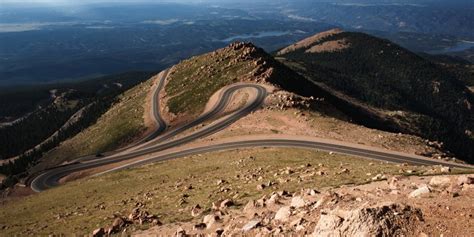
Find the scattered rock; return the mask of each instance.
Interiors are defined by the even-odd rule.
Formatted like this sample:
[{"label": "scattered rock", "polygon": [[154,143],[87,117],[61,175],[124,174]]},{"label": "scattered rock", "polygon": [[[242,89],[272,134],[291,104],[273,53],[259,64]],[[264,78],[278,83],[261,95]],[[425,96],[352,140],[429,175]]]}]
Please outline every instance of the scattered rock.
[{"label": "scattered rock", "polygon": [[245,232],[250,231],[250,230],[258,227],[261,223],[261,221],[259,220],[251,220],[242,227],[242,231]]},{"label": "scattered rock", "polygon": [[278,195],[281,196],[290,196],[290,193],[285,190],[277,192]]},{"label": "scattered rock", "polygon": [[391,190],[390,193],[392,195],[399,195],[401,192],[399,190],[393,189],[395,190]]},{"label": "scattered rock", "polygon": [[305,221],[306,223],[306,220],[302,218],[297,218],[299,219],[293,220],[290,224],[290,226],[294,227],[295,226],[301,226]]},{"label": "scattered rock", "polygon": [[135,222],[141,225],[145,223],[150,223],[161,224],[156,216],[154,215],[149,214],[147,211],[140,210],[139,206],[138,208],[134,208],[128,217],[128,221],[132,223]]},{"label": "scattered rock", "polygon": [[328,236],[328,237],[332,235],[335,236],[342,236],[342,235],[336,232],[340,227],[344,220],[336,214],[332,214],[322,213],[322,214],[313,233],[313,237],[322,236]]},{"label": "scattered rock", "polygon": [[233,205],[234,205],[234,203],[231,199],[227,199],[223,201],[222,201],[220,205],[220,208],[223,209],[224,209]]},{"label": "scattered rock", "polygon": [[320,176],[326,175],[327,174],[323,171],[317,171],[316,174]]},{"label": "scattered rock", "polygon": [[259,207],[265,207],[266,205],[266,196],[261,197],[263,198],[258,199],[255,203],[256,206]]},{"label": "scattered rock", "polygon": [[202,214],[203,211],[199,204],[196,205],[192,208],[191,213],[192,217],[196,217]]},{"label": "scattered rock", "polygon": [[118,217],[114,220],[114,221],[112,225],[113,228],[120,228],[124,227],[126,223],[122,218]]},{"label": "scattered rock", "polygon": [[224,229],[220,228],[219,228],[215,230],[215,233],[218,235],[216,236],[220,236],[224,233]]},{"label": "scattered rock", "polygon": [[[306,236],[314,231],[314,236],[410,236],[424,230],[421,226],[439,228],[432,220],[433,215],[447,211],[447,217],[454,220],[458,216],[463,222],[472,217],[464,206],[460,208],[459,202],[469,202],[473,185],[471,175],[459,176],[408,177],[398,176],[389,178],[386,182],[372,183],[360,186],[345,186],[338,188],[322,188],[321,193],[315,190],[304,188],[295,194],[290,194],[284,191],[274,192],[248,202],[245,207],[224,209],[234,205],[233,201],[246,195],[239,192],[240,197],[215,202],[216,209],[196,222],[177,225],[189,231],[188,236],[239,236],[243,235],[256,236]],[[427,213],[426,224],[420,225],[424,217],[418,209],[401,204],[379,204],[381,199],[396,200],[400,202],[412,203],[416,207],[435,209]],[[176,225],[170,224],[171,228],[156,227],[156,230],[163,230],[169,235],[175,235]],[[432,193],[429,200],[407,201],[408,198],[420,197]],[[247,172],[256,173],[253,177],[253,181],[262,174],[258,173],[261,168],[253,168]],[[453,225],[449,225],[440,232],[453,232]],[[141,216],[142,211],[134,209],[131,216]],[[438,203],[447,198],[448,202],[453,201],[449,206]],[[137,226],[127,226],[132,222],[128,221],[125,226],[133,230]],[[195,205],[193,211],[200,212],[201,207]],[[432,169],[439,171],[439,166],[433,166]],[[286,169],[282,169],[277,173],[281,174]],[[309,172],[313,172],[317,169],[311,168]],[[372,206],[367,206],[372,203],[379,203]],[[187,211],[183,207],[179,212]],[[426,168],[420,168],[420,173]],[[302,165],[296,172],[300,172]],[[245,173],[241,177],[249,176]],[[235,191],[228,195],[233,196]],[[237,186],[232,190],[238,190]],[[464,234],[468,232],[461,230]]]},{"label": "scattered rock", "polygon": [[440,170],[442,173],[450,173],[451,172],[451,168],[449,167],[441,167]]},{"label": "scattered rock", "polygon": [[292,207],[299,208],[305,207],[307,204],[304,199],[300,196],[296,196],[292,198],[290,206]]},{"label": "scattered rock", "polygon": [[99,228],[95,230],[94,230],[92,234],[93,237],[100,237],[105,235],[105,231],[104,228]]},{"label": "scattered rock", "polygon": [[266,203],[269,204],[279,204],[280,196],[277,194],[273,194],[270,198]]},{"label": "scattered rock", "polygon": [[389,187],[391,190],[395,190],[399,188],[398,185],[399,187],[399,180],[401,180],[397,177],[393,177],[391,178],[390,178],[389,182],[388,180]]},{"label": "scattered rock", "polygon": [[309,195],[314,196],[318,194],[319,192],[313,189],[310,189],[309,194]]},{"label": "scattered rock", "polygon": [[185,230],[180,227],[179,227],[176,232],[176,237],[186,237],[187,235]]},{"label": "scattered rock", "polygon": [[430,186],[439,187],[449,187],[451,183],[451,179],[449,177],[443,176],[436,176],[432,177],[429,183]]},{"label": "scattered rock", "polygon": [[423,186],[411,192],[408,196],[408,197],[413,198],[422,196],[424,194],[430,193],[431,191],[428,186],[424,185],[426,186]]},{"label": "scattered rock", "polygon": [[250,200],[245,206],[243,210],[245,212],[253,211],[256,207],[256,204],[254,200]]},{"label": "scattered rock", "polygon": [[216,222],[220,220],[219,216],[212,214],[211,214],[204,216],[202,223],[206,224],[207,228],[211,228]]},{"label": "scattered rock", "polygon": [[125,220],[120,217],[116,217],[118,218],[115,218],[113,224],[107,229],[106,234],[109,235],[115,233],[120,232],[120,231],[126,224]]},{"label": "scattered rock", "polygon": [[135,220],[136,218],[137,220],[140,213],[140,208],[136,207],[138,208],[134,208],[130,214],[129,213],[128,219],[131,221]]},{"label": "scattered rock", "polygon": [[154,219],[151,224],[155,226],[158,225],[162,225],[162,224],[158,219]]},{"label": "scattered rock", "polygon": [[386,176],[381,174],[377,174],[376,176],[372,177],[372,179],[373,181],[384,180],[386,179]]},{"label": "scattered rock", "polygon": [[320,193],[316,190],[314,189],[303,189],[301,193],[304,193],[306,195],[314,196]]},{"label": "scattered rock", "polygon": [[418,236],[419,237],[428,237],[430,236],[425,233],[421,232]]},{"label": "scattered rock", "polygon": [[199,223],[197,224],[196,224],[192,227],[196,230],[200,230],[205,229],[207,225],[204,223]]},{"label": "scattered rock", "polygon": [[283,206],[285,207],[281,207],[276,213],[275,216],[275,220],[283,222],[287,222],[288,221],[291,214],[291,207],[289,206]]},{"label": "scattered rock", "polygon": [[290,167],[286,167],[288,168],[283,172],[288,175],[295,173],[294,172]]},{"label": "scattered rock", "polygon": [[474,184],[474,176],[470,176],[464,175],[458,178],[457,183],[459,185],[469,185]]},{"label": "scattered rock", "polygon": [[351,171],[349,169],[345,168],[338,172],[338,174],[350,173],[349,172]]}]

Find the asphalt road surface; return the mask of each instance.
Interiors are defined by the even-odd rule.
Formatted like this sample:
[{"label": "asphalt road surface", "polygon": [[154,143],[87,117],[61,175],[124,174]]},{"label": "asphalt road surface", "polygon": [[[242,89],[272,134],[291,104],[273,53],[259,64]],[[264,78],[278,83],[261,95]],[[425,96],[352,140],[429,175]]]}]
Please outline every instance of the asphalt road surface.
[{"label": "asphalt road surface", "polygon": [[[159,100],[159,92],[163,87],[168,71],[164,71],[152,97],[153,114],[158,126],[157,130],[145,138],[133,148],[102,158],[89,158],[47,170],[30,179],[30,186],[34,191],[39,192],[59,185],[59,180],[72,173],[122,162],[132,160],[127,164],[112,168],[102,173],[138,166],[153,162],[167,160],[202,153],[252,147],[292,147],[310,149],[316,149],[395,163],[406,163],[418,165],[440,165],[464,168],[472,168],[472,166],[441,161],[421,157],[413,155],[380,150],[375,148],[360,147],[356,145],[345,144],[335,141],[318,141],[307,137],[295,138],[284,137],[268,139],[263,138],[259,139],[219,143],[205,146],[188,148],[183,145],[214,133],[226,127],[260,107],[263,103],[267,95],[266,89],[261,85],[240,83],[226,87],[219,96],[218,102],[208,111],[189,123],[170,131],[166,131],[167,125],[160,115]],[[176,135],[205,122],[215,119],[224,112],[234,93],[242,89],[249,89],[254,95],[245,105],[233,112],[187,135],[173,139]],[[149,157],[143,156],[155,153],[164,153]],[[179,150],[170,152],[165,152],[170,149]]]}]

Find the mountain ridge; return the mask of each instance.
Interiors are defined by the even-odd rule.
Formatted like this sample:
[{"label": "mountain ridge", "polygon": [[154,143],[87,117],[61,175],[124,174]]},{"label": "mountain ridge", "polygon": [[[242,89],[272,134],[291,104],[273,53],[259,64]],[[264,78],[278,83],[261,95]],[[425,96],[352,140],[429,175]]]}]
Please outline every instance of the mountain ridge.
[{"label": "mountain ridge", "polygon": [[[284,54],[276,53],[280,59],[311,81],[322,83],[330,89],[338,91],[366,105],[380,111],[400,131],[420,135],[432,139],[444,141],[448,149],[472,161],[474,151],[469,144],[474,144],[471,136],[473,128],[472,109],[473,97],[466,86],[454,74],[387,40],[381,39],[361,33],[347,32],[337,32],[323,37],[319,40],[302,48]],[[343,39],[347,40],[350,46],[338,51],[329,51],[309,54],[307,50],[315,45]]]}]

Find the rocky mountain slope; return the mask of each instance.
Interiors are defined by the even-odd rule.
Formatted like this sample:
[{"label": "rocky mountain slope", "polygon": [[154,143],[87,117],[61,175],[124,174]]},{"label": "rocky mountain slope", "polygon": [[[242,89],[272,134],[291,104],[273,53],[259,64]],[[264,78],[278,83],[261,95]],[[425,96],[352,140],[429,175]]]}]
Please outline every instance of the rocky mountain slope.
[{"label": "rocky mountain slope", "polygon": [[[226,217],[245,215],[240,213],[247,203],[265,196],[267,201],[275,192],[286,190],[290,195],[299,196],[302,189],[311,189],[322,193],[315,196],[311,196],[312,200],[320,199],[326,190],[347,185],[359,185],[400,176],[447,174],[447,170],[440,167],[393,164],[319,151],[288,148],[255,148],[202,154],[171,160],[83,179],[65,184],[51,190],[21,198],[15,198],[15,195],[24,195],[24,190],[17,189],[7,190],[11,194],[5,199],[0,199],[0,232],[4,235],[33,235],[70,234],[87,235],[101,229],[118,234],[122,232],[129,234],[156,226],[171,227],[171,232],[165,236],[174,235],[181,223],[188,223],[184,228],[187,233],[192,234],[193,226],[202,222],[202,218],[209,214],[214,214],[213,206],[220,206],[220,201],[231,200],[233,204],[222,210]],[[456,201],[471,198],[461,191],[460,196],[445,201]],[[386,194],[373,191],[370,198],[375,201]],[[354,201],[350,196],[340,195],[357,206],[365,202],[365,196],[362,202]],[[407,186],[399,189],[404,194],[410,192],[415,187]],[[218,221],[215,226],[202,231],[212,231],[226,223]],[[292,197],[285,196],[279,201],[288,205]],[[319,209],[316,210],[309,221],[316,222]],[[466,171],[458,169],[452,169],[450,175]],[[325,209],[338,205],[324,204]],[[237,226],[234,231],[239,231],[241,226]],[[254,208],[257,211],[267,209]],[[298,212],[304,213],[301,207]],[[284,225],[289,226],[292,221]],[[445,207],[437,209],[442,211]],[[309,227],[308,231],[314,231]]]},{"label": "rocky mountain slope", "polygon": [[[428,236],[449,235],[468,236],[473,232],[472,204],[469,200],[474,196],[474,176],[457,176],[409,177],[395,176],[388,178],[383,176],[384,181],[358,186],[348,186],[320,190],[311,188],[292,193],[284,190],[275,191],[258,199],[250,200],[246,205],[238,206],[229,200],[216,201],[209,213],[204,213],[198,208],[192,209],[195,216],[192,222],[168,224],[154,227],[149,230],[137,232],[137,236],[162,235],[190,236],[199,235],[230,236],[240,235],[253,236],[272,236],[276,235],[293,236]],[[456,221],[445,221],[448,219],[456,219]]]},{"label": "rocky mountain slope", "polygon": [[172,68],[165,88],[166,96],[166,104],[170,113],[177,117],[195,116],[202,112],[207,102],[211,95],[223,87],[232,83],[241,82],[267,83],[272,84],[289,91],[297,92],[301,91],[300,84],[305,82],[305,79],[285,66],[261,49],[250,43],[237,42],[226,47],[213,52],[197,56],[183,61]]},{"label": "rocky mountain slope", "polygon": [[[472,134],[474,128],[473,111],[472,105],[474,101],[473,95],[459,77],[450,71],[388,41],[371,36],[363,33],[343,32],[338,29],[321,33],[285,48],[277,52],[277,57],[286,64],[340,99],[337,104],[349,102],[351,108],[360,107],[372,116],[377,117],[377,121],[367,122],[364,116],[360,117],[358,121],[370,126],[375,126],[400,132],[415,134],[444,142],[446,148],[468,161],[472,162],[474,155],[474,140]],[[353,110],[350,114],[357,114]]]}]

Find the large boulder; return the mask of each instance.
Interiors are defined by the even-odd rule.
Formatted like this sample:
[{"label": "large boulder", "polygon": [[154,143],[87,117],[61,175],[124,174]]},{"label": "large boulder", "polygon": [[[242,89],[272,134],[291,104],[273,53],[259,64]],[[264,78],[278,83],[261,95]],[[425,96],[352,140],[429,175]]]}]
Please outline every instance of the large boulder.
[{"label": "large boulder", "polygon": [[216,215],[212,214],[208,214],[210,215],[207,215],[203,217],[203,221],[202,222],[209,228],[211,228],[214,224],[220,220],[220,217]]},{"label": "large boulder", "polygon": [[443,188],[448,187],[451,185],[451,178],[446,176],[435,176],[433,177],[432,177],[429,183],[430,186]]},{"label": "large boulder", "polygon": [[413,191],[407,196],[410,198],[415,198],[420,197],[431,192],[430,188],[428,186],[424,185]]},{"label": "large boulder", "polygon": [[334,211],[322,216],[318,222],[313,233],[313,236],[329,236],[333,237],[346,236],[404,236],[413,232],[416,227],[423,219],[421,211],[422,210],[401,204],[386,204],[367,208],[361,208],[346,212],[343,214]]},{"label": "large boulder", "polygon": [[285,207],[281,207],[276,213],[275,216],[275,220],[283,222],[287,222],[288,221],[291,214],[291,207],[289,206],[283,206]]},{"label": "large boulder", "polygon": [[292,207],[299,208],[305,207],[307,204],[305,200],[304,201],[303,197],[299,196],[296,196],[292,198],[290,206]]},{"label": "large boulder", "polygon": [[469,185],[474,184],[474,176],[467,175],[463,175],[458,178],[457,183],[459,185]]},{"label": "large boulder", "polygon": [[261,220],[257,219],[253,219],[255,220],[252,220],[248,222],[242,227],[242,231],[245,232],[247,232],[258,227],[261,223]]}]

